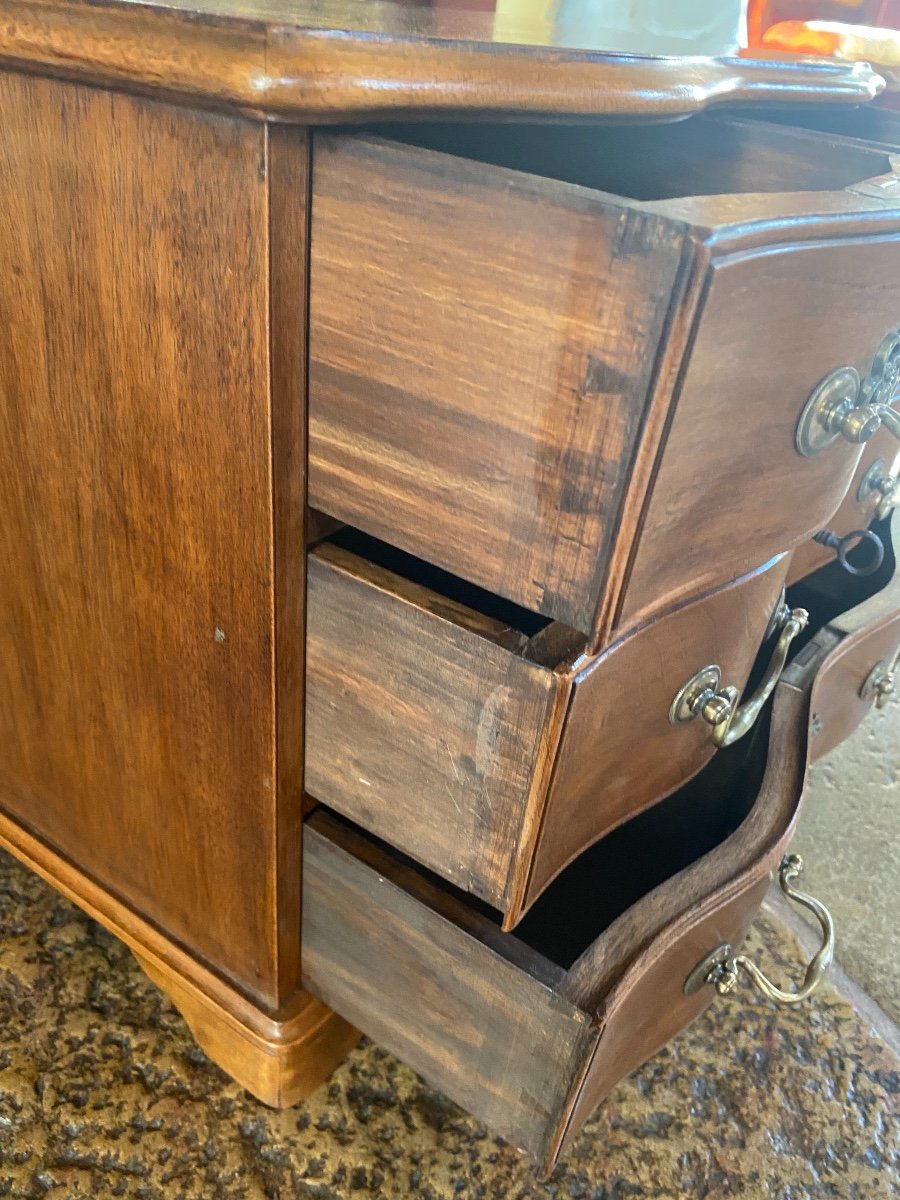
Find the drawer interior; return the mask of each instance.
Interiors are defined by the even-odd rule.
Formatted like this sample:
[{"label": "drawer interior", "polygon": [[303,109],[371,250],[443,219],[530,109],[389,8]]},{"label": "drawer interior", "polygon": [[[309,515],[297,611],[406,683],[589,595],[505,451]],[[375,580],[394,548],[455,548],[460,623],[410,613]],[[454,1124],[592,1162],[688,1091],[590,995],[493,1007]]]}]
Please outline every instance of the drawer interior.
[{"label": "drawer interior", "polygon": [[511,125],[507,124],[433,125],[379,125],[369,130],[377,135],[461,157],[563,181],[647,202],[686,196],[770,192],[833,191],[887,173],[891,169],[888,154],[879,147],[857,144],[827,134],[742,119],[702,116],[675,123],[647,125]]},{"label": "drawer interior", "polygon": [[900,113],[880,106],[870,105],[851,106],[815,104],[774,110],[768,114],[768,119],[783,124],[864,141],[890,151],[900,147]]},{"label": "drawer interior", "polygon": [[[891,530],[892,518],[890,514],[886,519],[873,521],[868,528],[881,539],[884,549],[884,559],[877,571],[867,576],[852,576],[835,560],[792,585],[787,591],[787,603],[792,607],[803,607],[810,613],[810,619],[806,628],[795,641],[792,652],[792,659],[827,625],[837,617],[863,603],[883,590],[893,579],[896,568],[896,559]],[[863,546],[850,551],[847,557],[851,564],[864,565],[869,547]]]},{"label": "drawer interior", "polygon": [[743,822],[757,798],[765,769],[769,729],[769,709],[747,738],[720,752],[693,780],[664,800],[616,829],[582,854],[559,875],[516,927],[516,936],[551,961],[567,970],[607,928],[642,898],[724,842]]},{"label": "drawer interior", "polygon": [[551,623],[550,619],[537,614],[429,563],[347,525],[327,538],[328,542],[447,598],[452,603],[482,614],[507,629],[511,636],[521,634],[524,639],[530,639]]}]

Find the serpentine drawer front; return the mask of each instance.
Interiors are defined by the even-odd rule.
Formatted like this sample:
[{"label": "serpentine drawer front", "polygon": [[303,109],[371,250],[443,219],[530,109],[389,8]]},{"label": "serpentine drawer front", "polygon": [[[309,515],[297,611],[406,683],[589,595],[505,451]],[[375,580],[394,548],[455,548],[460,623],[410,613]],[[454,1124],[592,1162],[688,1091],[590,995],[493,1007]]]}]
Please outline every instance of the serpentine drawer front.
[{"label": "serpentine drawer front", "polygon": [[895,567],[893,577],[887,585],[870,599],[831,620],[798,656],[798,666],[809,657],[825,656],[812,690],[810,752],[814,760],[832,749],[856,729],[874,706],[881,708],[896,702],[900,691],[900,574]]},{"label": "serpentine drawer front", "polygon": [[[367,538],[347,533],[318,545],[308,558],[306,790],[456,885],[502,910],[511,926],[563,866],[588,845],[684,783],[716,753],[716,731],[700,717],[670,720],[673,699],[700,668],[717,664],[723,685],[742,688],[768,631],[779,634],[783,616],[773,621],[788,563],[787,555],[622,639],[594,659],[571,649],[571,632],[516,609]],[[776,658],[778,637],[774,635],[762,655]]]},{"label": "serpentine drawer front", "polygon": [[[771,727],[732,747],[683,790],[595,845],[553,884],[513,935],[501,933],[497,915],[467,903],[417,866],[321,809],[307,819],[304,843],[303,971],[307,988],[512,1143],[528,1150],[547,1172],[595,1105],[610,1089],[698,1015],[714,997],[724,963],[738,947],[788,843],[805,773],[808,690],[778,689]],[[820,972],[830,951],[825,946],[815,969]]]},{"label": "serpentine drawer front", "polygon": [[[855,185],[891,170],[887,154],[867,147],[834,147],[821,135],[711,118],[667,127],[498,130],[489,126],[397,128],[394,141],[372,134],[320,133],[315,138],[312,191],[309,439],[310,504],[523,606],[585,632],[596,648],[621,629],[729,581],[823,529],[848,490],[865,439],[875,432],[883,416],[854,417],[883,340],[900,322],[900,209]],[[802,451],[798,423],[812,394],[835,401],[806,422],[820,452]]]}]

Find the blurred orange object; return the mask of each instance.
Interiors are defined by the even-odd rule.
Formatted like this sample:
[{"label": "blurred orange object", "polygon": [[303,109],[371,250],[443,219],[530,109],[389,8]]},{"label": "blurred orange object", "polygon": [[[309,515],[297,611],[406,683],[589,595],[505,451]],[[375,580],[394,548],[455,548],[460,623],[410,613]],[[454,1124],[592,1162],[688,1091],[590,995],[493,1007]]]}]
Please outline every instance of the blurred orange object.
[{"label": "blurred orange object", "polygon": [[748,0],[747,17],[747,48],[741,52],[749,57],[759,57],[762,52],[775,52],[797,56],[831,57],[845,61],[869,61],[886,79],[887,89],[874,103],[895,109],[900,108],[900,0]]},{"label": "blurred orange object", "polygon": [[900,32],[892,29],[819,20],[805,21],[789,20],[778,23],[764,31],[762,44],[773,49],[786,50],[799,55],[812,55],[837,58],[843,61],[868,61],[879,68],[900,69]]},{"label": "blurred orange object", "polygon": [[747,38],[749,48],[763,46],[765,33],[775,24],[788,21],[832,20],[888,28],[900,28],[900,0],[749,0],[747,14]]}]

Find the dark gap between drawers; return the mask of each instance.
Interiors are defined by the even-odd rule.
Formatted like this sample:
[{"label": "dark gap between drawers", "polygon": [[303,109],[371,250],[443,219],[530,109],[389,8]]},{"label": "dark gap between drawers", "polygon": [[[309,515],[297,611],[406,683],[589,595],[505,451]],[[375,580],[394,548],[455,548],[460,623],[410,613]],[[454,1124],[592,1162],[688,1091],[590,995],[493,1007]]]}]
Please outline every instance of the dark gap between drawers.
[{"label": "dark gap between drawers", "polygon": [[522,633],[528,638],[532,638],[552,624],[551,619],[535,613],[414,556],[349,526],[346,526],[325,540],[400,576],[408,579]]},{"label": "dark gap between drawers", "polygon": [[891,171],[888,153],[874,146],[856,145],[828,134],[746,120],[706,115],[674,123],[641,125],[531,124],[470,123],[466,125],[387,123],[361,127],[353,130],[464,158],[643,201],[705,195],[838,190]]},{"label": "dark gap between drawers", "polygon": [[496,927],[498,940],[522,945],[565,970],[623,913],[644,896],[718,846],[739,827],[755,803],[766,767],[771,706],[767,707],[750,736],[720,752],[704,770],[676,793],[615,830],[576,859],[549,887],[510,934],[500,933],[501,913],[456,887],[336,813],[333,818],[358,832],[370,842],[454,901],[456,907],[480,915]]},{"label": "dark gap between drawers", "polygon": [[[823,627],[843,613],[858,606],[884,589],[893,578],[897,566],[891,534],[891,515],[883,520],[873,521],[868,528],[881,539],[885,552],[884,559],[878,571],[867,577],[852,576],[835,560],[790,587],[787,593],[787,602],[790,607],[803,607],[810,613],[809,624],[792,645],[791,660],[810,642]],[[852,565],[863,566],[870,548],[862,544],[847,555]]]},{"label": "dark gap between drawers", "polygon": [[565,969],[619,916],[649,892],[718,846],[739,827],[754,805],[766,767],[771,704],[747,738],[719,752],[707,767],[677,792],[613,831],[577,858],[540,897],[515,929],[516,936]]}]

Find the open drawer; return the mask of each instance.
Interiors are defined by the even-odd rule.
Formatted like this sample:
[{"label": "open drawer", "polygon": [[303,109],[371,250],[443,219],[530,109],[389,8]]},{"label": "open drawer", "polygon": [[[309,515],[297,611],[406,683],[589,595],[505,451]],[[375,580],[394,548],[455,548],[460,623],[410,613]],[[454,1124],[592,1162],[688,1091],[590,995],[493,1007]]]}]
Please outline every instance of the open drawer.
[{"label": "open drawer", "polygon": [[673,699],[698,670],[716,663],[723,683],[742,689],[761,650],[770,663],[789,634],[779,602],[788,562],[786,555],[620,639],[593,659],[583,656],[572,630],[548,622],[350,529],[316,545],[308,560],[305,790],[457,886],[502,911],[509,928],[569,861],[606,833],[670,793],[699,771],[716,751],[716,732],[701,719],[672,721]]},{"label": "open drawer", "polygon": [[[849,581],[834,570],[823,571],[792,591],[815,614],[820,607],[828,616],[811,640],[798,653],[783,675],[787,684],[804,677],[809,663],[818,664],[812,689],[810,755],[812,761],[832,750],[859,726],[873,707],[883,708],[900,696],[900,573],[890,532],[890,518],[873,525],[888,551],[882,572],[870,582],[862,579],[855,584],[863,598],[849,608],[844,598],[850,592]],[[900,772],[900,749],[896,766]]]},{"label": "open drawer", "polygon": [[[548,1172],[599,1099],[705,1009],[724,982],[719,973],[739,946],[788,843],[800,800],[806,763],[808,689],[778,688],[771,722],[718,757],[693,783],[597,844],[558,878],[513,934],[502,934],[496,915],[465,899],[411,862],[322,808],[310,814],[304,834],[303,985],[508,1140],[528,1151]],[[830,955],[829,939],[814,968],[821,972]]]},{"label": "open drawer", "polygon": [[[673,125],[613,127],[415,126],[315,134],[312,189],[309,407],[309,497],[311,505],[533,611],[581,630],[596,649],[613,634],[745,573],[824,528],[848,489],[865,438],[882,418],[855,416],[882,364],[875,353],[900,319],[900,203],[857,184],[892,170],[886,152],[758,122],[702,117]],[[811,434],[813,448],[801,455],[797,436]]]}]

